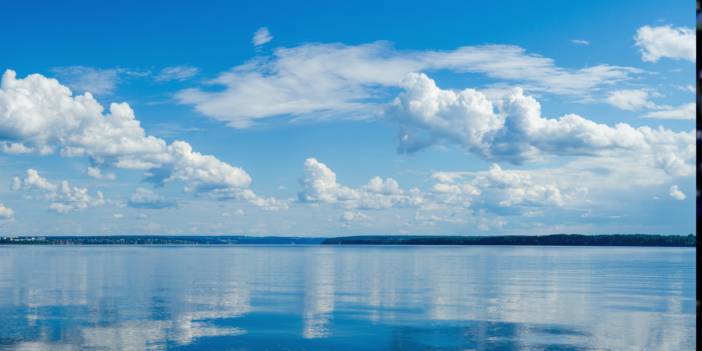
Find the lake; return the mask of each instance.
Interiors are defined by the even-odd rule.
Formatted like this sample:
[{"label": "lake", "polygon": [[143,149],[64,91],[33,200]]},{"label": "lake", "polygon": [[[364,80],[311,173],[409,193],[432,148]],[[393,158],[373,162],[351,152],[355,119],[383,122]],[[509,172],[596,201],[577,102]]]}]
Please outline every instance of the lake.
[{"label": "lake", "polygon": [[695,346],[695,248],[676,248],[468,246],[425,247],[413,246],[218,246],[203,247],[73,246],[0,246],[0,350],[520,350],[693,350]]}]

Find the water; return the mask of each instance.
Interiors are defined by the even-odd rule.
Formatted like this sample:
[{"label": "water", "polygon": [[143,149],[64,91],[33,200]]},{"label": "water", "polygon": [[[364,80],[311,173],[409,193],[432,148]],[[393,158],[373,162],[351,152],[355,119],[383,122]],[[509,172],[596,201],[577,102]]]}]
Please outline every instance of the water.
[{"label": "water", "polygon": [[472,350],[693,350],[695,342],[695,249],[683,248],[473,247],[334,247],[312,246],[164,247],[19,247],[0,247],[0,349],[5,350]]}]

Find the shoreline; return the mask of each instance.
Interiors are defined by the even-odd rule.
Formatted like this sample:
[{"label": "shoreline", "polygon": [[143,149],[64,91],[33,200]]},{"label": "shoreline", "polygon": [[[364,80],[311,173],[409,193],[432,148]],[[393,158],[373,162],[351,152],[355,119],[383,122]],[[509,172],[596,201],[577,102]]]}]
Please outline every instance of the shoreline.
[{"label": "shoreline", "polygon": [[576,246],[599,247],[605,246],[628,247],[696,247],[696,235],[617,234],[592,235],[572,234],[553,234],[547,235],[470,236],[404,236],[382,235],[331,237],[327,238],[317,237],[304,237],[268,236],[262,237],[225,235],[221,236],[124,235],[108,236],[34,236],[0,237],[0,245],[87,246],[235,246],[240,245],[295,246],[319,246],[323,245],[340,246],[504,246]]}]

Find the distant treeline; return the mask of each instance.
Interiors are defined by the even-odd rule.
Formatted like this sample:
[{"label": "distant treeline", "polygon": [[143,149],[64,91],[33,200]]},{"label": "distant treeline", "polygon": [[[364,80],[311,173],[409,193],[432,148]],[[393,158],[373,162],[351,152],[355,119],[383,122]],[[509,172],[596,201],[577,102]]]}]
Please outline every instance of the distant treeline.
[{"label": "distant treeline", "polygon": [[272,236],[262,237],[236,236],[172,236],[150,235],[125,235],[123,236],[59,236],[27,237],[0,237],[0,244],[25,245],[225,245],[248,244],[270,244],[268,245],[285,244],[319,244],[325,239],[319,238],[285,237],[276,237]]},{"label": "distant treeline", "polygon": [[579,246],[649,246],[692,247],[696,246],[696,236],[630,234],[596,235],[557,234],[541,236],[392,236],[357,236],[329,238],[283,237],[270,236],[264,237],[236,236],[170,236],[148,235],[98,236],[54,236],[0,237],[0,245],[189,245],[315,245],[319,244],[330,245],[516,245]]},{"label": "distant treeline", "polygon": [[552,246],[656,246],[679,247],[695,247],[697,237],[691,234],[686,236],[680,235],[617,234],[601,235],[555,234],[540,236],[522,236],[518,235],[508,236],[356,236],[332,238],[324,240],[321,244],[332,245],[529,245]]}]

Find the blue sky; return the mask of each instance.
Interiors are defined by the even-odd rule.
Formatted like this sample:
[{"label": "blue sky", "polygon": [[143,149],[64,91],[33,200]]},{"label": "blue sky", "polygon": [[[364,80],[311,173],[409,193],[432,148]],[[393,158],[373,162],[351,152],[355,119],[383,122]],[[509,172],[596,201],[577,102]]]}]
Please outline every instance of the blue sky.
[{"label": "blue sky", "polygon": [[265,2],[246,4],[217,1],[195,3],[121,2],[107,5],[84,1],[32,2],[7,3],[0,16],[3,23],[0,104],[0,232],[11,234],[239,234],[262,235],[442,234],[641,233],[686,234],[694,229],[694,4],[688,2],[595,1],[586,3],[446,2],[428,5],[420,2],[287,3]]}]

